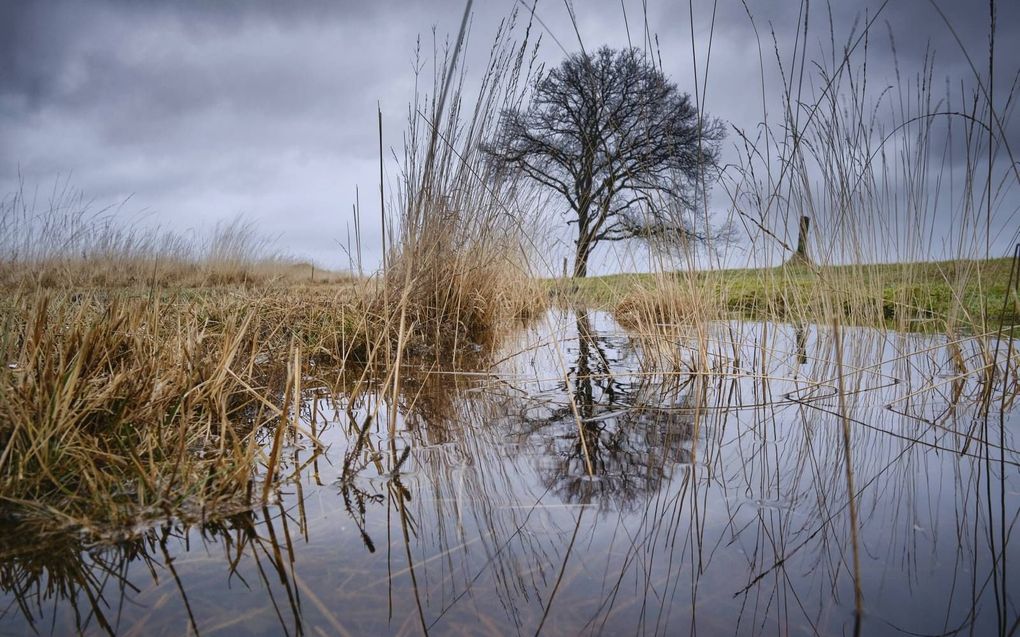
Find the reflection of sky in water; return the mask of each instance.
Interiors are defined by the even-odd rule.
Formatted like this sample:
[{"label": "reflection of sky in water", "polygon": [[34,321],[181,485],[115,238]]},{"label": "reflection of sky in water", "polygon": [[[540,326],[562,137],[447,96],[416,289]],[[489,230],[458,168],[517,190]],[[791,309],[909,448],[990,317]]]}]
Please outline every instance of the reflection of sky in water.
[{"label": "reflection of sky in water", "polygon": [[[181,634],[193,622],[202,634],[260,633],[363,634],[418,632],[565,633],[827,634],[852,631],[854,600],[846,481],[831,329],[757,324],[716,325],[704,352],[682,334],[667,343],[628,337],[604,314],[551,313],[545,322],[514,339],[491,374],[439,374],[407,382],[399,411],[397,441],[387,442],[388,409],[370,394],[350,405],[310,393],[304,418],[331,448],[316,458],[310,445],[293,444],[285,452],[288,467],[301,467],[302,480],[287,485],[278,504],[202,529],[156,529],[135,542],[86,550],[73,541],[40,548],[10,544],[14,557],[3,563],[3,632],[23,632],[29,614],[41,633],[65,634],[81,623],[92,633]],[[942,338],[848,329],[843,333],[846,399],[858,509],[864,616],[862,634],[1009,631],[1017,616],[1013,545],[1001,546],[1020,510],[1017,453],[996,448],[1001,433],[1007,449],[1015,448],[1016,414],[999,417],[1000,384],[986,425],[974,403],[984,385],[953,362],[977,366],[976,345],[965,341],[954,357]]]}]

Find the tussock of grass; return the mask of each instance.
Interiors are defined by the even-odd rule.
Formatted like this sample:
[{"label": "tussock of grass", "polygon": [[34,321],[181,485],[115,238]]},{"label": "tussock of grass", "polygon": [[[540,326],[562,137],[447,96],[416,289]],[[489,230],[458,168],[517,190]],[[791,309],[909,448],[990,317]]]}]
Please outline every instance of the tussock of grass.
[{"label": "tussock of grass", "polygon": [[[393,273],[388,279],[386,295],[397,301],[389,307],[390,325],[397,325],[403,311],[406,329],[413,334],[417,347],[427,347],[437,352],[465,347],[491,348],[500,334],[513,324],[536,316],[544,306],[544,296],[539,285],[518,267],[477,246],[457,246],[450,235],[439,235],[426,249],[404,252],[397,257]],[[381,291],[375,298],[376,306],[382,308],[385,300]],[[410,276],[399,276],[407,267],[414,271]]]},{"label": "tussock of grass", "polygon": [[621,325],[640,333],[654,333],[664,326],[690,325],[698,321],[718,316],[718,308],[713,306],[716,299],[691,285],[674,277],[659,275],[649,275],[645,280],[637,279],[621,297],[613,309],[614,316]]},{"label": "tussock of grass", "polygon": [[[167,515],[187,517],[252,505],[252,486],[259,481],[277,482],[284,476],[266,475],[258,468],[268,461],[262,444],[275,427],[291,427],[287,413],[293,379],[315,363],[341,365],[364,352],[365,333],[364,314],[346,294],[299,292],[285,289],[252,293],[237,289],[229,292],[162,292],[140,297],[123,292],[74,294],[40,291],[8,298],[0,309],[4,331],[0,349],[0,507],[3,517],[45,517],[73,524],[116,526]],[[298,369],[288,365],[300,353]]]},{"label": "tussock of grass", "polygon": [[527,36],[520,42],[513,40],[514,18],[501,27],[491,51],[484,78],[473,105],[464,99],[463,68],[458,61],[467,37],[467,14],[455,45],[437,67],[431,96],[421,95],[411,109],[405,155],[395,206],[398,241],[390,252],[383,283],[372,305],[399,344],[395,350],[398,361],[404,350],[425,349],[455,361],[461,348],[489,348],[511,322],[536,314],[544,302],[544,293],[530,275],[532,222],[526,213],[534,202],[535,188],[519,175],[503,174],[481,150],[500,113],[522,99],[518,89],[530,51]]}]

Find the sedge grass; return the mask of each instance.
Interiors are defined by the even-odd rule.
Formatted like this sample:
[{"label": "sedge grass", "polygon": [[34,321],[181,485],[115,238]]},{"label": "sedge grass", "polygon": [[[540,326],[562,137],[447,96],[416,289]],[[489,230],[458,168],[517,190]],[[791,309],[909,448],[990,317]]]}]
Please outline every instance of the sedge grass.
[{"label": "sedge grass", "polygon": [[536,252],[533,244],[535,188],[519,175],[502,174],[482,150],[500,113],[523,99],[517,87],[527,81],[530,24],[518,41],[516,13],[499,27],[473,105],[469,99],[462,53],[467,44],[471,2],[467,3],[458,38],[436,64],[431,94],[420,93],[416,79],[415,99],[409,110],[408,130],[395,200],[389,208],[397,213],[388,223],[397,229],[397,243],[388,249],[384,262],[383,284],[373,305],[394,334],[398,361],[406,343],[456,361],[460,351],[492,347],[498,335],[514,322],[536,315],[544,303],[544,294],[530,271]]},{"label": "sedge grass", "polygon": [[273,429],[284,427],[289,419],[286,387],[298,394],[300,377],[314,368],[335,369],[364,356],[366,339],[365,314],[348,292],[281,289],[164,291],[142,296],[115,290],[89,294],[37,290],[6,298],[0,313],[5,327],[0,356],[0,507],[7,518],[46,518],[69,524],[100,527],[123,527],[158,516],[204,517],[207,512],[250,507],[254,483],[263,482],[268,490],[285,477],[258,468],[267,461],[262,443]]}]

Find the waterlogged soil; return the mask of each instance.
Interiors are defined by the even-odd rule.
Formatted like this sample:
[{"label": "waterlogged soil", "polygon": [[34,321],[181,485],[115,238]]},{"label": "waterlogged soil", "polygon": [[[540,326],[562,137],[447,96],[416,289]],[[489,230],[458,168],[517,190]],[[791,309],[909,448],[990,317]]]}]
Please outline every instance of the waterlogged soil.
[{"label": "waterlogged soil", "polygon": [[369,391],[352,398],[309,387],[300,420],[327,448],[294,436],[284,451],[285,468],[298,474],[268,506],[201,526],[159,525],[128,542],[95,544],[79,535],[42,543],[9,533],[0,546],[0,634],[259,634],[264,635],[503,634],[972,635],[1011,634],[1020,616],[1020,543],[1010,537],[1020,510],[1020,462],[1015,378],[989,380],[973,370],[982,365],[978,342],[847,327],[837,340],[831,327],[741,323],[713,325],[707,341],[682,332],[639,338],[622,330],[606,314],[556,311],[510,340],[485,371],[423,374],[409,366],[396,399]]}]

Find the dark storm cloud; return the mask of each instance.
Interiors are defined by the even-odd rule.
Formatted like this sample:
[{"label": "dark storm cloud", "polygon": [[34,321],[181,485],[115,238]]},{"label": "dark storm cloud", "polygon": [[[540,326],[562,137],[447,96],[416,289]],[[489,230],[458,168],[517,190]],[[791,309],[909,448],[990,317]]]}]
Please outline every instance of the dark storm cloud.
[{"label": "dark storm cloud", "polygon": [[[376,102],[384,106],[387,147],[399,148],[413,82],[412,65],[416,37],[423,36],[423,50],[431,53],[433,24],[440,42],[459,25],[463,4],[460,0],[404,2],[279,2],[268,0],[141,2],[122,0],[28,2],[0,2],[0,192],[16,188],[20,174],[27,187],[46,187],[59,175],[71,175],[71,182],[102,201],[118,200],[133,194],[132,204],[152,211],[152,218],[165,225],[203,227],[240,211],[259,221],[267,234],[279,234],[282,247],[333,266],[344,264],[335,241],[345,239],[356,184],[366,208],[374,206],[377,181]],[[640,2],[626,2],[628,32],[619,0],[573,2],[584,46],[643,44],[647,22],[668,74],[684,89],[693,92],[692,31],[687,3],[651,2],[645,17]],[[706,111],[748,129],[761,118],[759,51],[745,6],[736,0],[721,0],[715,15]],[[894,84],[893,59],[884,23],[895,32],[897,57],[904,73],[915,72],[926,49],[937,52],[940,74],[965,77],[966,63],[948,25],[926,1],[892,0],[882,10],[869,49],[869,73],[886,85]],[[758,26],[766,62],[766,83],[774,84],[779,76],[772,49],[772,31],[786,56],[798,34],[799,4],[780,0],[746,2]],[[552,65],[581,45],[562,2],[541,0],[537,12],[543,23],[543,60]],[[471,44],[465,57],[472,74],[482,67],[498,22],[518,4],[510,0],[475,1]],[[962,2],[942,3],[948,22],[980,65],[987,50],[987,11]],[[1015,3],[999,3],[999,84],[1007,86],[1020,58],[1020,21]],[[832,3],[831,8],[839,47],[855,22],[876,14],[879,2]],[[707,58],[713,4],[695,2],[693,39],[700,66]],[[810,4],[809,56],[828,45],[829,6]],[[378,234],[373,215],[366,215],[366,254],[377,255]]]},{"label": "dark storm cloud", "polygon": [[376,99],[400,113],[409,93],[411,54],[418,24],[386,21],[366,3],[305,3],[285,9],[281,3],[3,3],[0,96],[0,180],[5,192],[13,188],[18,170],[29,187],[43,185],[61,174],[73,174],[71,181],[96,198],[111,200],[134,194],[133,202],[153,210],[160,224],[188,227],[242,211],[260,220],[267,233],[281,234],[286,248],[328,260],[337,252],[332,239],[343,234],[345,215],[356,181],[371,183],[368,159],[376,157],[374,122]]}]

